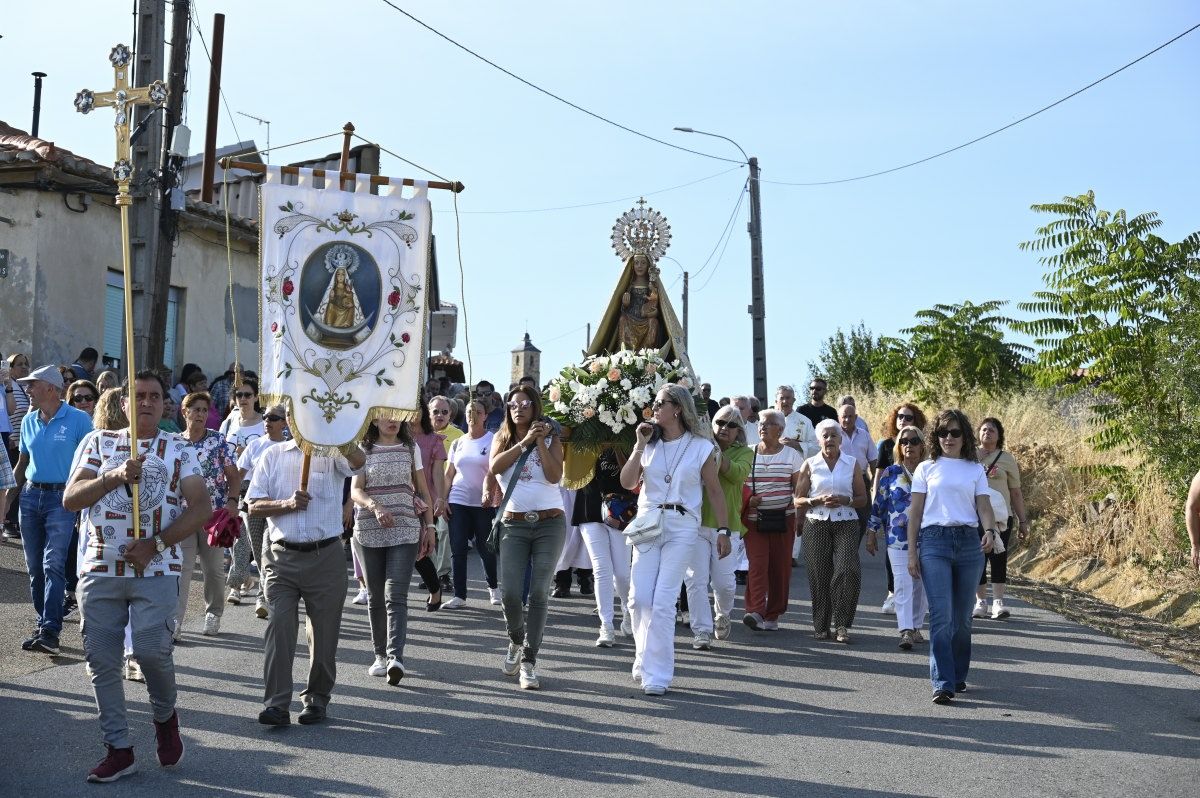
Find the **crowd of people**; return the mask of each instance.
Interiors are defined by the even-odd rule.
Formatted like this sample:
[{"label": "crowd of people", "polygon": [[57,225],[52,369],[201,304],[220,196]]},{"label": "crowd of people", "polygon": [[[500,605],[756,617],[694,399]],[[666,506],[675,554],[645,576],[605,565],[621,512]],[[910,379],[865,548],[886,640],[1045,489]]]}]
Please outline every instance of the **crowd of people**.
[{"label": "crowd of people", "polygon": [[[578,491],[564,488],[564,430],[543,414],[541,389],[528,377],[501,393],[485,380],[471,387],[430,380],[418,414],[375,412],[363,439],[309,462],[288,432],[288,406],[260,407],[256,376],[233,364],[212,383],[198,367],[186,365],[173,388],[152,370],[119,385],[112,371],[94,375],[96,353],[88,348],[66,371],[13,354],[0,374],[6,392],[9,462],[0,463],[0,508],[6,516],[5,534],[23,545],[36,625],[23,647],[32,654],[59,655],[63,619],[78,607],[87,627],[82,640],[107,752],[88,780],[113,781],[137,769],[126,717],[123,679],[145,682],[153,709],[158,763],[169,768],[184,756],[175,701],[173,645],[185,631],[190,581],[197,562],[204,578],[201,635],[219,635],[224,609],[254,599],[254,614],[265,621],[261,724],[290,724],[299,603],[306,605],[310,660],[298,722],[322,722],[335,689],[340,625],[346,603],[366,604],[374,656],[366,671],[396,686],[404,677],[410,582],[418,575],[428,611],[453,611],[478,599],[499,607],[508,643],[498,668],[525,689],[536,690],[551,598],[569,595],[573,579],[596,605],[601,649],[632,637],[632,677],[647,696],[661,696],[673,687],[676,628],[688,625],[694,650],[706,651],[733,636],[738,584],[744,585],[740,620],[753,634],[777,632],[788,612],[793,569],[803,565],[809,583],[812,637],[849,645],[862,590],[860,547],[878,558],[889,583],[879,611],[895,615],[899,650],[928,644],[933,702],[950,703],[967,688],[973,618],[1004,619],[1007,551],[1029,532],[1018,464],[1006,446],[1003,423],[990,416],[975,426],[958,409],[929,413],[907,401],[880,420],[877,441],[849,395],[829,405],[823,379],[808,384],[809,401],[799,406],[794,388],[779,386],[770,408],[745,395],[715,402],[706,384],[700,400],[673,383],[659,390],[629,452],[607,447],[597,456],[592,480]],[[468,592],[471,548],[481,562],[487,594]],[[130,413],[137,432],[137,452],[130,445]]]}]

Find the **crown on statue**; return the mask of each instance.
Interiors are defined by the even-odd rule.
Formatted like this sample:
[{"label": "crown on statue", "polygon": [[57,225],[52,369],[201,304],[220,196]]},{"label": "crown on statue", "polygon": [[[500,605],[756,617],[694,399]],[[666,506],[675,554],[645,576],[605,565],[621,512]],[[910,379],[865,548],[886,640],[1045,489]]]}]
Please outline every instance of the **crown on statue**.
[{"label": "crown on statue", "polygon": [[648,256],[655,264],[665,253],[669,246],[671,236],[670,227],[665,216],[651,207],[647,208],[644,198],[638,201],[637,206],[627,211],[617,219],[612,231],[612,245],[617,256],[623,261],[634,255],[640,254]]}]

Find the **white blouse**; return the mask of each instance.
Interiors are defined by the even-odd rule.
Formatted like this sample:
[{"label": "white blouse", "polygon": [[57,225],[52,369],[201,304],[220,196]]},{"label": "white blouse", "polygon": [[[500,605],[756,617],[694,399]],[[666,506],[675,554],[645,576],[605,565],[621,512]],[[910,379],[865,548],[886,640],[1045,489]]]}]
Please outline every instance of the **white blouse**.
[{"label": "white blouse", "polygon": [[[809,497],[833,494],[854,497],[853,478],[856,461],[854,457],[841,452],[832,472],[828,467],[823,454],[816,455],[807,460],[811,473]],[[847,506],[827,507],[820,504],[807,509],[806,517],[815,520],[837,521],[858,520],[858,513],[853,507]]]}]

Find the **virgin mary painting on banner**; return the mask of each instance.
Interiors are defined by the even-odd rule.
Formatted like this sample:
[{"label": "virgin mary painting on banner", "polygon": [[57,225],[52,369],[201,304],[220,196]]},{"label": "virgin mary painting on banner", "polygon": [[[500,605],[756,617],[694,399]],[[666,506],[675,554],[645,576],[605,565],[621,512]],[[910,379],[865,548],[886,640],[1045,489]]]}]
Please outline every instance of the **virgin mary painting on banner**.
[{"label": "virgin mary painting on banner", "polygon": [[262,384],[260,392],[265,402],[282,401],[291,408],[290,429],[305,451],[321,454],[360,438],[368,423],[381,415],[403,419],[419,417],[420,376],[424,361],[431,217],[426,185],[419,183],[413,197],[402,197],[399,186],[379,189],[391,194],[370,194],[370,175],[358,175],[353,192],[341,190],[333,180],[315,189],[311,170],[301,169],[296,185],[283,185],[278,168],[269,168],[261,193],[262,244],[260,273],[262,290],[261,341]]}]

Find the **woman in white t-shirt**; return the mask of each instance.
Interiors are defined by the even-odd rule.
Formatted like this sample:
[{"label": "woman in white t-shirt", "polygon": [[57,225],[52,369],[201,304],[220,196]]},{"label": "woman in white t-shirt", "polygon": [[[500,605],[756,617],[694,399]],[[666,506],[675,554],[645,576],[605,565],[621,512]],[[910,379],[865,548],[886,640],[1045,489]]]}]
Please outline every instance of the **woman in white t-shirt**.
[{"label": "woman in white t-shirt", "polygon": [[[930,607],[930,668],[934,704],[948,704],[957,693],[965,691],[971,655],[971,617],[976,588],[984,565],[984,554],[991,551],[997,531],[984,467],[976,461],[976,443],[970,421],[961,410],[944,410],[935,418],[930,449],[931,459],[919,464],[913,475],[908,527],[910,545],[909,570],[913,577],[922,579]],[[985,531],[981,542],[978,531],[981,520]]]},{"label": "woman in white t-shirt", "polygon": [[719,558],[728,557],[731,547],[726,504],[718,476],[720,452],[712,440],[710,428],[699,419],[692,395],[683,387],[669,383],[660,389],[652,405],[653,423],[642,423],[636,428],[636,443],[620,474],[622,486],[631,491],[643,483],[638,500],[638,517],[653,513],[661,514],[662,532],[656,537],[634,546],[627,606],[631,617],[635,646],[633,678],[642,684],[645,695],[663,696],[673,682],[674,666],[675,606],[688,567],[692,564],[700,528],[703,499],[707,496],[717,522],[717,545]]},{"label": "woman in white t-shirt", "polygon": [[[502,669],[507,676],[519,675],[519,684],[524,689],[539,689],[540,683],[535,667],[547,616],[550,585],[564,542],[566,530],[562,495],[558,486],[563,470],[563,447],[552,423],[543,417],[539,393],[535,387],[523,384],[508,395],[506,418],[494,438],[490,453],[490,474],[497,478],[503,492],[516,481],[503,512],[499,558],[503,612],[510,641]],[[527,568],[531,569],[527,617],[522,605],[522,593]],[[529,454],[518,474],[515,465],[526,450]]]},{"label": "woman in white t-shirt", "polygon": [[221,424],[220,431],[233,446],[238,457],[250,443],[266,434],[264,420],[257,403],[258,395],[258,383],[250,378],[243,378],[242,383],[234,387],[233,398],[235,407]]},{"label": "woman in white t-shirt", "polygon": [[494,434],[485,430],[486,411],[480,401],[472,401],[467,408],[468,431],[454,440],[450,447],[445,475],[445,488],[444,504],[448,509],[454,595],[443,607],[450,609],[465,605],[467,596],[467,573],[468,541],[474,537],[476,550],[483,565],[491,604],[499,605],[501,601],[497,578],[495,554],[485,544],[495,515],[495,507],[500,497],[498,483],[488,472]]}]

